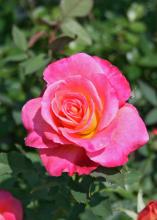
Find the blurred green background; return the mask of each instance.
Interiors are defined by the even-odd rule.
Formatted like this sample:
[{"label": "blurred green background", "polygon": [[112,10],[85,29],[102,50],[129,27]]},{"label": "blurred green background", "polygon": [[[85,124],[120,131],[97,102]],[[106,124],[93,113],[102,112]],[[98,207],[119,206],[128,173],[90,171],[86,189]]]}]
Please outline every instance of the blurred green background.
[{"label": "blurred green background", "polygon": [[[0,188],[5,188],[22,200],[25,211],[25,220],[89,220],[126,220],[130,218],[119,210],[126,208],[136,211],[136,199],[139,189],[143,190],[145,202],[157,198],[157,136],[153,131],[157,126],[157,0],[84,0],[64,0],[60,1],[54,0],[10,0],[6,1],[0,0],[0,153]],[[42,71],[49,62],[81,51],[107,59],[119,67],[131,83],[132,91],[132,96],[129,101],[137,107],[147,126],[150,133],[150,143],[131,156],[129,164],[121,169],[108,170],[103,169],[99,172],[95,172],[88,176],[77,177],[77,175],[70,178],[66,174],[59,178],[49,177],[42,166],[35,150],[24,147],[24,138],[26,134],[21,122],[20,112],[23,105],[27,100],[39,96],[44,86],[42,78]]]}]

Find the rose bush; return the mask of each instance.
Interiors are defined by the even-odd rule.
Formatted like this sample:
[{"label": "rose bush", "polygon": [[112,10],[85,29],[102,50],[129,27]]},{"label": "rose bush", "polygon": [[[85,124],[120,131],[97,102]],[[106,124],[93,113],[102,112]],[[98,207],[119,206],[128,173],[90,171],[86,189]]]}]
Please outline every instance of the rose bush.
[{"label": "rose bush", "polygon": [[149,202],[147,206],[139,213],[138,218],[137,220],[157,220],[157,201],[153,201]]},{"label": "rose bush", "polygon": [[44,79],[47,84],[46,88],[41,96],[27,102],[22,109],[22,117],[23,123],[28,132],[25,142],[27,146],[38,148],[41,159],[48,172],[54,176],[58,176],[65,172],[72,176],[74,173],[83,174],[88,174],[99,166],[110,167],[114,167],[124,165],[128,160],[128,155],[143,145],[148,141],[148,134],[146,128],[135,107],[126,102],[130,96],[131,90],[128,82],[119,69],[106,60],[96,57],[92,57],[84,53],[80,53],[67,58],[62,59],[56,62],[51,63],[44,71]]},{"label": "rose bush", "polygon": [[8,192],[3,190],[0,190],[0,220],[22,220],[23,218],[23,211],[22,207],[21,202],[12,196],[11,193]]}]

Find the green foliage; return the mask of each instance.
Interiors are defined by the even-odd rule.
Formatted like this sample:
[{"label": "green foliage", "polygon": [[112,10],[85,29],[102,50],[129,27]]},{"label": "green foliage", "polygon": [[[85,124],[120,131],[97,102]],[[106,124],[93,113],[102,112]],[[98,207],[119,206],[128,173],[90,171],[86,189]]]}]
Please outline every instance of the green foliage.
[{"label": "green foliage", "polygon": [[18,27],[14,26],[13,25],[12,33],[14,42],[17,47],[22,50],[25,51],[27,50],[27,43],[26,38],[24,34]]},{"label": "green foliage", "polygon": [[47,58],[46,60],[44,54],[40,54],[35,56],[34,56],[21,63],[20,64],[21,68],[23,69],[25,74],[28,75],[26,74],[31,74],[39,70],[47,65],[50,60],[50,59]]},{"label": "green foliage", "polygon": [[148,111],[148,114],[146,116],[146,121],[148,125],[155,124],[157,123],[157,108],[152,109],[149,113]]},{"label": "green foliage", "polygon": [[138,83],[140,84],[140,88],[142,92],[145,97],[152,105],[156,106],[157,104],[157,94],[155,90],[147,84],[141,81]]},{"label": "green foliage", "polygon": [[[156,0],[147,1],[137,0],[123,0],[119,1],[111,0],[101,0],[97,1],[89,0],[73,0],[51,1],[47,0],[33,1],[14,1],[3,1],[0,5],[0,36],[0,90],[0,187],[10,191],[22,201],[24,208],[25,220],[35,219],[40,220],[90,220],[127,220],[136,218],[137,206],[139,211],[143,206],[143,202],[140,189],[142,189],[145,200],[157,199],[156,183],[157,179],[156,171],[157,165],[157,137],[151,133],[152,129],[157,127],[157,65],[156,28],[157,24],[156,5]],[[150,143],[131,156],[127,167],[112,169],[99,168],[87,176],[77,176],[69,177],[65,174],[60,177],[50,177],[42,166],[37,151],[25,147],[24,140],[26,135],[21,122],[21,109],[24,103],[31,98],[39,96],[44,87],[42,79],[42,71],[48,63],[59,58],[67,56],[80,51],[86,52],[109,60],[114,64],[118,66],[130,81],[133,92],[130,102],[137,106],[150,131]]]},{"label": "green foliage", "polygon": [[5,153],[0,153],[0,177],[3,178],[3,175],[8,174],[11,172],[11,169],[8,163],[8,161],[7,154]]},{"label": "green foliage", "polygon": [[89,14],[89,13],[92,8],[93,4],[93,0],[85,0],[87,1],[79,0],[62,0],[61,3],[61,8],[63,15],[63,16],[72,17],[83,17]]},{"label": "green foliage", "polygon": [[61,27],[63,32],[68,35],[73,37],[77,36],[78,40],[79,41],[83,43],[88,45],[88,44],[90,45],[91,44],[91,40],[89,35],[86,31],[78,22],[73,19],[68,19],[63,22]]}]

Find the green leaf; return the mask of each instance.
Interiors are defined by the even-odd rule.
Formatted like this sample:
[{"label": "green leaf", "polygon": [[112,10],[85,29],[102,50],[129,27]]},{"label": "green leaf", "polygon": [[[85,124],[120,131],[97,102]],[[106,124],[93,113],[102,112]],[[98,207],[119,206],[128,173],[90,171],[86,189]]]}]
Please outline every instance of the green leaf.
[{"label": "green leaf", "polygon": [[13,117],[14,120],[17,125],[21,124],[21,113],[19,111],[15,111],[15,109],[12,113]]},{"label": "green leaf", "polygon": [[1,176],[5,175],[9,173],[11,173],[11,168],[10,168],[8,160],[7,155],[6,153],[0,153],[0,182],[1,180]]},{"label": "green leaf", "polygon": [[88,15],[92,8],[93,4],[93,0],[62,0],[61,3],[61,9],[63,16],[74,17],[83,17],[87,15]]},{"label": "green leaf", "polygon": [[112,188],[108,186],[107,186],[105,190],[104,188],[104,192],[112,193],[116,193],[123,197],[123,198],[132,199],[133,198],[133,194],[129,191],[126,191],[128,190],[121,188],[123,187]]},{"label": "green leaf", "polygon": [[91,207],[92,208],[92,212],[97,216],[106,217],[107,220],[107,217],[111,215],[112,213],[111,205],[108,200],[105,200],[101,202],[95,206]]},{"label": "green leaf", "polygon": [[141,70],[138,66],[134,65],[130,65],[125,68],[125,72],[128,77],[130,80],[134,80],[138,79],[141,75],[142,71]]},{"label": "green leaf", "polygon": [[146,29],[146,27],[144,23],[140,22],[133,22],[129,24],[129,28],[133,31],[139,33],[141,33],[145,31]]},{"label": "green leaf", "polygon": [[71,193],[76,201],[79,203],[86,203],[87,199],[87,197],[86,193],[79,192],[72,190],[71,189]]},{"label": "green leaf", "polygon": [[14,104],[12,100],[10,99],[11,98],[3,94],[0,94],[0,104],[9,105],[7,106],[12,106]]},{"label": "green leaf", "polygon": [[134,220],[137,220],[137,214],[133,211],[126,209],[120,209],[120,211],[124,212],[124,213]]},{"label": "green leaf", "polygon": [[30,160],[23,155],[23,154],[16,152],[11,152],[8,154],[8,158],[9,164],[12,170],[15,174],[21,173],[28,170],[32,170],[33,166]]},{"label": "green leaf", "polygon": [[145,208],[145,203],[144,203],[142,190],[139,190],[137,198],[137,212],[141,212],[139,211],[143,210],[144,206]]},{"label": "green leaf", "polygon": [[111,185],[118,186],[123,186],[125,185],[125,181],[127,176],[127,171],[123,170],[125,169],[115,168],[110,169],[108,168],[99,168],[90,174],[92,177],[105,179],[105,182],[110,185],[113,184]]},{"label": "green leaf", "polygon": [[149,126],[150,125],[157,123],[157,108],[155,108],[149,112],[146,116],[146,122]]},{"label": "green leaf", "polygon": [[79,41],[80,41],[85,44],[90,45],[91,43],[91,39],[89,35],[86,31],[78,22],[73,19],[68,19],[64,21],[61,26],[62,30],[65,34],[66,35],[70,36],[71,37],[75,37],[77,36]]},{"label": "green leaf", "polygon": [[141,172],[137,170],[132,169],[130,170],[129,170],[127,174],[125,176],[125,184],[130,185],[137,184],[142,176]]},{"label": "green leaf", "polygon": [[81,215],[80,213],[80,218],[78,219],[83,220],[91,220],[89,219],[94,220],[102,220],[102,218],[98,216],[95,215],[90,208],[87,208]]},{"label": "green leaf", "polygon": [[141,91],[146,99],[152,104],[152,105],[157,106],[157,95],[154,89],[151,87],[146,83],[142,81],[140,81],[139,84]]},{"label": "green leaf", "polygon": [[142,57],[141,60],[140,58],[138,62],[141,66],[148,67],[157,67],[157,61],[156,63],[157,59],[157,54],[149,54],[148,56]]},{"label": "green leaf", "polygon": [[125,175],[121,173],[116,173],[118,174],[111,175],[107,175],[106,177],[106,181],[109,183],[121,186],[124,186],[125,182]]},{"label": "green leaf", "polygon": [[20,49],[24,51],[26,51],[28,47],[25,35],[24,34],[18,27],[14,26],[13,25],[12,33],[14,42],[16,46]]},{"label": "green leaf", "polygon": [[22,174],[24,178],[27,182],[28,184],[32,186],[37,184],[38,182],[38,173],[35,168],[34,165],[31,160],[27,158],[24,154],[17,152],[11,152],[8,154],[8,158],[9,164],[13,172],[14,176],[19,175],[17,174]]},{"label": "green leaf", "polygon": [[116,175],[114,174],[119,174],[120,173],[120,169],[118,168],[106,168],[102,167],[104,168],[98,168],[89,175],[96,178],[100,177],[102,178],[106,178],[107,176]]},{"label": "green leaf", "polygon": [[8,62],[13,61],[11,62],[16,62],[24,60],[28,58],[27,54],[23,53],[19,54],[16,54],[8,56],[6,60]]},{"label": "green leaf", "polygon": [[24,71],[26,75],[29,74],[31,74],[42,68],[47,65],[50,60],[51,59],[46,58],[48,59],[44,58],[44,55],[42,54],[40,54],[27,60],[22,63],[21,62],[21,67],[24,68]]}]

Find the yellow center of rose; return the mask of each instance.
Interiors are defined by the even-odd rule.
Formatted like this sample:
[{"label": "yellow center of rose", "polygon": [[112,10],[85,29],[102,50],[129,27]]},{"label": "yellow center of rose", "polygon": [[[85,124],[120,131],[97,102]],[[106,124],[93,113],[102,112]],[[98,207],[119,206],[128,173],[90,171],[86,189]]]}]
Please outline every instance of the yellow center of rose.
[{"label": "yellow center of rose", "polygon": [[89,126],[87,128],[86,127],[84,131],[80,132],[80,136],[87,138],[90,138],[93,134],[97,126],[97,118],[95,113],[94,113],[91,119]]}]

